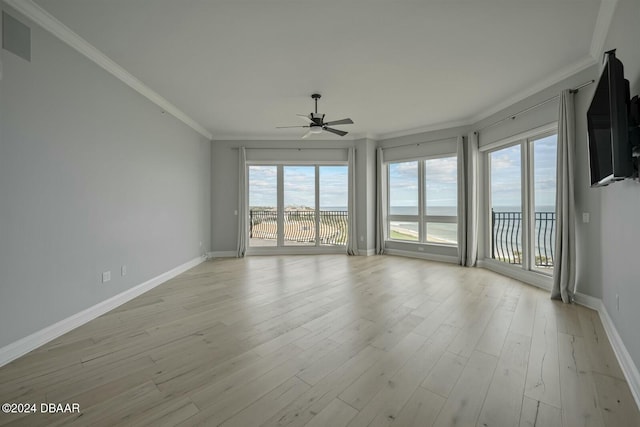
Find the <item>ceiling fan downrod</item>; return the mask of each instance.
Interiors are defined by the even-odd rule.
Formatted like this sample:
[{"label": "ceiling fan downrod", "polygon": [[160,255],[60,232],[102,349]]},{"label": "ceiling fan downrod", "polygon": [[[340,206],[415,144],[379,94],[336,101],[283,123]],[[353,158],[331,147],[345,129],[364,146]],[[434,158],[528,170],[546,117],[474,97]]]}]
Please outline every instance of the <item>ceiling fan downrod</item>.
[{"label": "ceiling fan downrod", "polygon": [[315,114],[318,114],[317,107],[317,103],[319,98],[321,98],[321,95],[316,93],[311,95],[312,99],[314,99],[315,103]]}]

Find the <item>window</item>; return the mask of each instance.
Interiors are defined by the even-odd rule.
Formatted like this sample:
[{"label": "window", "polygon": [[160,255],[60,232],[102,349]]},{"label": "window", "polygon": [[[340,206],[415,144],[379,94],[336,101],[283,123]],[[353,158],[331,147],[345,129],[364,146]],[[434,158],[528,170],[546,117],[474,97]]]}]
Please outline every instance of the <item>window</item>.
[{"label": "window", "polygon": [[248,165],[249,221],[249,244],[250,248],[263,247],[290,247],[345,246],[348,234],[348,165],[284,165]]},{"label": "window", "polygon": [[389,163],[389,210],[388,210],[390,222],[389,229],[389,237],[394,240],[413,241],[419,241],[419,196],[418,161],[412,161],[408,162]]},{"label": "window", "polygon": [[490,175],[491,185],[490,189],[493,238],[492,245],[492,258],[512,264],[522,264],[522,208],[521,163],[521,145],[515,145],[489,153]]},{"label": "window", "polygon": [[250,246],[277,246],[278,236],[278,184],[278,171],[277,166],[249,166],[248,176],[249,192],[250,234]]},{"label": "window", "polygon": [[548,131],[516,141],[509,146],[500,147],[487,153],[489,192],[489,227],[491,239],[489,243],[490,258],[526,269],[551,274],[553,267],[553,253],[555,241],[555,210],[557,134]]},{"label": "window", "polygon": [[388,163],[388,236],[391,240],[449,245],[457,245],[457,156],[451,156],[399,162]]}]

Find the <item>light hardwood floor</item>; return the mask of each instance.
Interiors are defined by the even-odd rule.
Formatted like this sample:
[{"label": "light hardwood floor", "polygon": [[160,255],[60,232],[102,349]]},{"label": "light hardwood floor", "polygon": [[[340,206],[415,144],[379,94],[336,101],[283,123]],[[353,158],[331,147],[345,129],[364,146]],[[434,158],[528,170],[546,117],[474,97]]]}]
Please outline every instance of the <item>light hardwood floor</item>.
[{"label": "light hardwood floor", "polygon": [[75,425],[98,426],[124,425],[323,426],[640,426],[640,415],[595,311],[549,300],[548,293],[485,270],[389,256],[362,257],[324,256],[255,257],[209,261],[0,369],[0,402],[33,402],[80,403],[81,414],[0,415],[0,425]]}]

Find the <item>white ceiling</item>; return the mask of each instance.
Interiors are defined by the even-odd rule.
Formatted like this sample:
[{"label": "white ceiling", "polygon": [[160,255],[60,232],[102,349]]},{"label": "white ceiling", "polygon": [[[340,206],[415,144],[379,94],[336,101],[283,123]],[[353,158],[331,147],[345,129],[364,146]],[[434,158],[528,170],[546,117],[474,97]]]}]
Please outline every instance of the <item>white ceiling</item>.
[{"label": "white ceiling", "polygon": [[422,0],[321,0],[36,0],[39,5],[207,129],[218,139],[257,139],[298,138],[303,129],[274,129],[279,126],[300,124],[295,115],[312,112],[311,92],[322,93],[319,108],[329,121],[350,116],[356,124],[340,127],[355,136],[381,137],[404,131],[464,122],[480,117],[497,105],[591,60],[589,53],[600,4],[600,0]]}]

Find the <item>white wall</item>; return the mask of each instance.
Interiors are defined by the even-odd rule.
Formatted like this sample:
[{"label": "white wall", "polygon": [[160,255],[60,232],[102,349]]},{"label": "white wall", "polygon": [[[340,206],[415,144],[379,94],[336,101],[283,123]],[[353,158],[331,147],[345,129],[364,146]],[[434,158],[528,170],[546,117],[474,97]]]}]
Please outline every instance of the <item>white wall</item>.
[{"label": "white wall", "polygon": [[[638,267],[640,256],[640,183],[627,179],[596,191],[601,194],[601,244],[602,270],[601,295],[603,302],[636,366],[640,368],[640,335],[637,330],[640,323],[640,311],[637,306],[640,302],[640,271]],[[616,55],[624,64],[625,77],[630,81],[632,95],[640,93],[640,50],[637,45],[640,40],[640,2],[636,0],[619,0],[605,44],[605,50],[617,49]],[[616,295],[620,296],[620,310],[617,309]]]},{"label": "white wall", "polygon": [[[197,257],[209,247],[210,225],[210,143],[75,51],[11,10],[13,15],[32,28],[32,63],[27,62],[2,49],[3,78],[0,82],[0,348]],[[112,281],[101,284],[101,272],[111,270]],[[120,277],[120,267],[128,265],[128,275]]]}]

